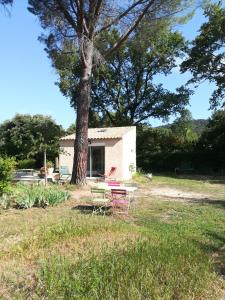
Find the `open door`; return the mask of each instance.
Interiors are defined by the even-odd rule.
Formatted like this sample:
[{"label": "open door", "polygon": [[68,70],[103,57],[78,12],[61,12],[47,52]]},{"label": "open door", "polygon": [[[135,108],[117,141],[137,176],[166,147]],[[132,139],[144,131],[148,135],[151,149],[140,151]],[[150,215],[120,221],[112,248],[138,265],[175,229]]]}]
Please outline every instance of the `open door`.
[{"label": "open door", "polygon": [[100,177],[100,174],[104,174],[105,172],[105,147],[103,146],[89,146],[88,151],[88,162],[87,173],[87,177]]}]

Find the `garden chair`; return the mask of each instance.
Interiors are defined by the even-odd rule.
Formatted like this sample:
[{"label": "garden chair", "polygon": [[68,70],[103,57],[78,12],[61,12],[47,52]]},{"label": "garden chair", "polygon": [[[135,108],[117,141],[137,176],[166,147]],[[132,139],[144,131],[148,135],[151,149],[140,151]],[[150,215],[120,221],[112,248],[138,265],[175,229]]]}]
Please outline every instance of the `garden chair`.
[{"label": "garden chair", "polygon": [[111,201],[113,212],[114,213],[121,213],[128,214],[130,203],[127,191],[122,189],[112,189],[111,194]]},{"label": "garden chair", "polygon": [[106,196],[106,192],[105,189],[93,188],[91,188],[92,199],[93,209],[93,214],[96,213],[103,213],[105,215],[106,208],[108,207],[110,203],[110,198],[109,200]]},{"label": "garden chair", "polygon": [[100,177],[106,181],[108,177],[109,180],[110,178],[113,174],[115,174],[117,168],[115,167],[111,167],[110,171],[104,174],[98,174]]},{"label": "garden chair", "polygon": [[120,182],[114,181],[108,181],[107,184],[109,186],[116,187],[118,187],[122,184]]},{"label": "garden chair", "polygon": [[59,170],[59,178],[58,183],[61,184],[69,183],[71,179],[71,173],[70,175],[69,170],[67,166],[61,166]]},{"label": "garden chair", "polygon": [[138,184],[136,183],[130,182],[124,183],[124,186],[127,187],[138,187]]}]

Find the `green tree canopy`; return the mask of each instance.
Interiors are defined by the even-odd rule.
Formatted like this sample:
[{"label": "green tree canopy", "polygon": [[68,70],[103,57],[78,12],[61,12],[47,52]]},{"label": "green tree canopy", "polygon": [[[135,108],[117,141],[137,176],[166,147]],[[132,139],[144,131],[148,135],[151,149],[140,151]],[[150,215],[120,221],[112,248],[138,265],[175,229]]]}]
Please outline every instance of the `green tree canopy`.
[{"label": "green tree canopy", "polygon": [[188,58],[182,63],[181,68],[182,72],[189,71],[192,73],[193,77],[188,83],[199,83],[205,80],[216,83],[217,89],[213,93],[210,99],[211,108],[217,108],[221,103],[223,107],[225,102],[222,102],[225,96],[225,50],[224,52],[225,44],[225,9],[222,5],[222,0],[217,4],[213,4],[208,7],[205,11],[205,15],[209,20],[201,26],[199,35],[195,39],[192,43],[192,47],[188,50]]},{"label": "green tree canopy", "polygon": [[[164,89],[162,84],[156,84],[154,81],[156,75],[168,75],[176,65],[176,59],[183,56],[183,51],[186,44],[184,39],[180,33],[171,29],[172,25],[171,20],[165,19],[155,21],[150,29],[144,24],[135,31],[135,36],[120,48],[116,53],[111,56],[107,62],[94,72],[94,78],[92,84],[91,99],[92,97],[90,118],[91,124],[93,116],[99,115],[100,125],[124,125],[139,124],[150,120],[148,118],[165,118],[174,113],[181,112],[189,100],[190,90],[179,87],[175,93]],[[76,106],[77,96],[76,89],[80,71],[79,67],[74,56],[63,54],[54,50],[49,53],[56,67],[60,77],[59,86],[62,92],[71,99],[72,106]],[[116,29],[106,34],[102,35],[98,42],[98,49],[110,48],[118,38],[119,33]],[[64,45],[69,49],[70,45]]]},{"label": "green tree canopy", "polygon": [[180,117],[175,120],[170,126],[170,128],[174,137],[176,141],[176,143],[174,143],[174,150],[178,150],[177,149],[186,151],[190,150],[190,149],[197,140],[198,136],[195,130],[195,126],[194,121],[191,114],[189,110],[185,109],[186,110],[182,111]]},{"label": "green tree canopy", "polygon": [[10,4],[10,6],[13,2],[13,0],[0,0],[0,4],[2,5],[6,5]]},{"label": "green tree canopy", "polygon": [[14,158],[1,157],[0,155],[0,197],[3,196],[1,195],[10,191],[10,183],[13,176],[13,171],[14,171],[16,166],[16,162]]},{"label": "green tree canopy", "polygon": [[76,124],[74,123],[72,123],[66,130],[65,134],[67,134],[65,135],[75,134],[76,128]]},{"label": "green tree canopy", "polygon": [[46,147],[47,150],[49,160],[53,160],[58,154],[59,148],[59,138],[63,135],[63,131],[62,127],[56,124],[54,120],[50,117],[41,115],[16,115],[13,119],[5,121],[4,123],[0,124],[0,153],[9,156],[14,156],[18,160],[30,158],[36,159],[38,165],[42,164],[43,158],[43,152]]},{"label": "green tree canopy", "polygon": [[225,110],[217,110],[219,111],[215,112],[209,120],[208,124],[205,131],[203,133],[199,142],[199,148],[203,150],[207,150],[215,152],[215,154],[219,152],[224,159],[225,153]]}]

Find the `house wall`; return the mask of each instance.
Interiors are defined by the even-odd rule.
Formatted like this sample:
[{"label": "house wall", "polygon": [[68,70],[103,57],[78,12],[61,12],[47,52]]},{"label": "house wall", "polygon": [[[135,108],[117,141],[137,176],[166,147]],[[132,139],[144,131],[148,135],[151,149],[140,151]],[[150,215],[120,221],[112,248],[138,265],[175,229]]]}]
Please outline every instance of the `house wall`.
[{"label": "house wall", "polygon": [[[107,173],[111,168],[112,167],[116,167],[116,172],[111,176],[120,180],[123,179],[123,140],[121,139],[97,139],[95,140],[91,140],[91,142],[90,146],[105,146],[105,172]],[[72,140],[61,140],[60,143],[60,148],[61,152],[59,158],[59,166],[67,166],[69,169],[70,173],[72,173],[73,160],[74,154],[74,141]]]},{"label": "house wall", "polygon": [[119,180],[123,180],[123,158],[122,154],[123,150],[123,143],[122,139],[107,139],[109,140],[105,140],[105,172],[107,173],[111,168],[112,167],[116,167],[116,172],[111,176]]},{"label": "house wall", "polygon": [[60,146],[59,163],[59,167],[63,166],[67,166],[69,170],[69,173],[72,174],[73,161],[74,153],[74,141],[72,140],[61,140],[60,142]]},{"label": "house wall", "polygon": [[136,170],[136,127],[134,126],[132,126],[130,130],[123,136],[123,178],[124,180],[128,180],[132,178],[132,172],[133,174]]}]

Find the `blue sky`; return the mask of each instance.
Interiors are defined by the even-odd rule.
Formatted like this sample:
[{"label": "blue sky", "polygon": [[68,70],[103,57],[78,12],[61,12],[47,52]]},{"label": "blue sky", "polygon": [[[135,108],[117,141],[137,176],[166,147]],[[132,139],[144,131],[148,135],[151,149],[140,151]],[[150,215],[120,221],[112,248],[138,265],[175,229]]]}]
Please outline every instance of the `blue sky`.
[{"label": "blue sky", "polygon": [[[11,12],[11,18],[2,10],[0,12],[0,37],[1,41],[0,54],[0,122],[11,118],[17,113],[41,114],[50,115],[60,124],[65,128],[75,121],[75,113],[69,104],[69,100],[62,95],[55,83],[57,80],[57,76],[54,70],[51,66],[51,63],[43,49],[44,45],[37,40],[42,31],[37,19],[27,11],[27,0],[15,0],[15,4]],[[211,113],[208,109],[209,107],[209,99],[213,86],[206,82],[199,87],[191,98],[189,110],[190,109],[194,118],[208,118]],[[189,23],[178,28],[184,35],[188,39],[192,40],[204,19],[200,9]],[[189,74],[180,75],[177,69],[174,73],[161,81],[167,89],[173,90],[178,86],[186,82],[189,77]],[[154,126],[160,124],[160,121],[156,120],[150,123]]]}]

